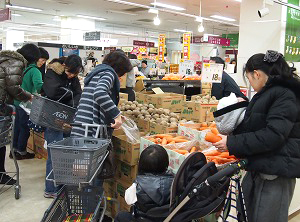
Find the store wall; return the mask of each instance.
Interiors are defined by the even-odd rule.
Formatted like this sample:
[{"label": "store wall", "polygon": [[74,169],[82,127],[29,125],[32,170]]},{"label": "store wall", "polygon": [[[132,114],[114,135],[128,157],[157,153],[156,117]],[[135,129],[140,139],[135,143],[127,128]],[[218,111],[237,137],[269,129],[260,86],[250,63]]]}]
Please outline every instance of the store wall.
[{"label": "store wall", "polygon": [[283,53],[284,47],[285,24],[286,12],[286,8],[276,4],[272,6],[267,6],[270,10],[270,14],[260,19],[258,15],[258,10],[263,7],[263,0],[244,0],[241,2],[240,19],[239,41],[238,68],[238,85],[244,86],[245,84],[242,75],[242,70],[244,65],[251,56],[257,53],[265,53],[269,49],[279,51]]}]

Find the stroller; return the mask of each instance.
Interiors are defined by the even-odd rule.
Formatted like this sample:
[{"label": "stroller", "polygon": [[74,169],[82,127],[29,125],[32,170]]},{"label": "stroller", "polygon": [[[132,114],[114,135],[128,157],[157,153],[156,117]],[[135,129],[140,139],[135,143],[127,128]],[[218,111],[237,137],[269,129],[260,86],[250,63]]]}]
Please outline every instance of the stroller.
[{"label": "stroller", "polygon": [[[239,162],[231,164],[224,169],[219,171],[213,162],[207,163],[206,158],[203,153],[197,152],[188,156],[179,169],[175,177],[171,188],[170,205],[155,208],[148,211],[145,217],[141,218],[137,217],[135,221],[142,222],[158,221],[171,222],[183,222],[196,221],[204,217],[221,211],[224,205],[229,187],[231,177],[245,167],[247,161],[243,160]],[[246,214],[245,212],[241,212],[238,221],[247,221]],[[226,213],[228,214],[229,209],[223,209]],[[242,207],[241,207],[242,211],[246,210]]]}]

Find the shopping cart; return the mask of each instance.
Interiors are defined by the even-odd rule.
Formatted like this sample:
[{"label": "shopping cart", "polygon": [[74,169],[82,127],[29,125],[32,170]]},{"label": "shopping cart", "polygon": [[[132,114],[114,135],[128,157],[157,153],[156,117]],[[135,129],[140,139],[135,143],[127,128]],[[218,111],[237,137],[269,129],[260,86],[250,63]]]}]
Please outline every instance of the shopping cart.
[{"label": "shopping cart", "polygon": [[[13,148],[13,139],[14,133],[15,119],[16,111],[14,106],[5,104],[2,108],[7,111],[4,111],[10,114],[6,116],[0,116],[0,147],[7,146],[5,145],[10,145],[10,148],[16,170],[17,171],[7,172],[0,172],[2,176],[1,175],[2,178],[4,174],[10,175],[12,178],[16,178],[16,183],[13,185],[8,185],[9,180],[6,184],[3,184],[0,188],[0,195],[6,191],[14,186],[15,190],[15,199],[19,199],[20,197],[21,192],[21,188],[19,176],[19,168],[15,155]],[[0,178],[1,181],[3,179],[1,178]]]},{"label": "shopping cart", "polygon": [[[106,199],[104,196],[104,191],[102,187],[93,186],[93,182],[96,176],[100,171],[106,158],[109,154],[108,147],[111,142],[108,138],[107,127],[103,125],[89,124],[70,124],[73,126],[81,126],[85,127],[85,137],[73,137],[67,138],[61,141],[49,144],[47,148],[51,150],[53,170],[47,175],[46,180],[51,181],[56,185],[64,185],[59,194],[45,213],[42,222],[52,222],[63,221],[65,217],[69,217],[90,214],[90,221],[102,221],[106,208]],[[96,128],[94,137],[87,137],[90,126],[92,128]],[[100,206],[103,201],[104,206],[100,208]],[[53,179],[49,178],[53,175]]]}]

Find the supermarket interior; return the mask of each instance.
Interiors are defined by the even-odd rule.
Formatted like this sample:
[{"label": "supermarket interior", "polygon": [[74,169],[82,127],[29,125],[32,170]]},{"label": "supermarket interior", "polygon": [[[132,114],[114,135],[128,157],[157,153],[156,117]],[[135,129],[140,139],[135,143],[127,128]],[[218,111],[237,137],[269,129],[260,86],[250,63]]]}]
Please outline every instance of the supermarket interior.
[{"label": "supermarket interior", "polygon": [[72,0],[0,0],[0,222],[73,222],[77,221],[154,222],[221,222],[225,221],[256,222],[300,222],[300,129],[300,0]]}]

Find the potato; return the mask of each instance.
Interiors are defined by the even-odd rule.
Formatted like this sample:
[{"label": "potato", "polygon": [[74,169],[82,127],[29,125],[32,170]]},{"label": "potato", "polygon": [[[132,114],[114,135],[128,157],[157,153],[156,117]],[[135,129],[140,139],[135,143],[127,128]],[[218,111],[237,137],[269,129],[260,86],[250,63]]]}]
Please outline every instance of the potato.
[{"label": "potato", "polygon": [[165,114],[161,114],[160,116],[161,118],[165,118],[167,116]]},{"label": "potato", "polygon": [[171,128],[176,127],[178,126],[177,123],[173,122],[171,124],[170,122],[170,127],[173,127]]},{"label": "potato", "polygon": [[145,118],[143,115],[139,115],[138,118],[142,119],[146,119]]},{"label": "potato", "polygon": [[148,111],[151,115],[152,114],[154,110],[153,108],[149,108]]},{"label": "potato", "polygon": [[126,113],[128,115],[132,115],[133,114],[131,110],[127,110]]},{"label": "potato", "polygon": [[134,103],[132,101],[128,101],[127,104],[132,105]]},{"label": "potato", "polygon": [[173,122],[177,123],[178,121],[178,119],[173,117],[171,117],[170,120],[171,124]]},{"label": "potato", "polygon": [[146,115],[147,113],[147,111],[143,109],[140,111],[141,114]]},{"label": "potato", "polygon": [[132,104],[131,107],[132,111],[133,110],[137,107],[135,104]]},{"label": "potato", "polygon": [[153,108],[154,109],[155,108],[153,104],[149,104],[148,106],[149,108]]},{"label": "potato", "polygon": [[156,122],[155,119],[150,119],[150,123],[151,122],[155,123]]},{"label": "potato", "polygon": [[206,99],[205,99],[201,101],[203,102],[201,103],[205,104],[209,104],[209,101]]},{"label": "potato", "polygon": [[177,118],[177,114],[176,114],[172,112],[171,114],[170,112],[170,117],[174,117]]},{"label": "potato", "polygon": [[125,109],[128,110],[132,109],[131,108],[131,106],[129,105],[125,105]]},{"label": "potato", "polygon": [[217,100],[215,96],[212,96],[211,99],[213,100]]},{"label": "potato", "polygon": [[145,121],[150,121],[150,118],[145,118]]},{"label": "potato", "polygon": [[138,105],[139,103],[137,101],[133,101],[133,104]]},{"label": "potato", "polygon": [[167,126],[169,124],[165,121],[161,121],[161,123],[160,124],[164,126]]},{"label": "potato", "polygon": [[133,110],[133,114],[137,116],[141,113],[137,110]]},{"label": "potato", "polygon": [[152,116],[156,119],[160,118],[160,115],[159,114],[155,114]]},{"label": "potato", "polygon": [[152,116],[148,114],[149,115],[145,115],[145,118],[151,118]]},{"label": "potato", "polygon": [[142,108],[143,106],[143,104],[138,104],[137,107]]},{"label": "potato", "polygon": [[161,123],[162,121],[162,119],[161,118],[157,118],[156,121],[157,123]]},{"label": "potato", "polygon": [[164,113],[165,115],[169,115],[170,114],[170,110],[168,109],[164,109]]}]

